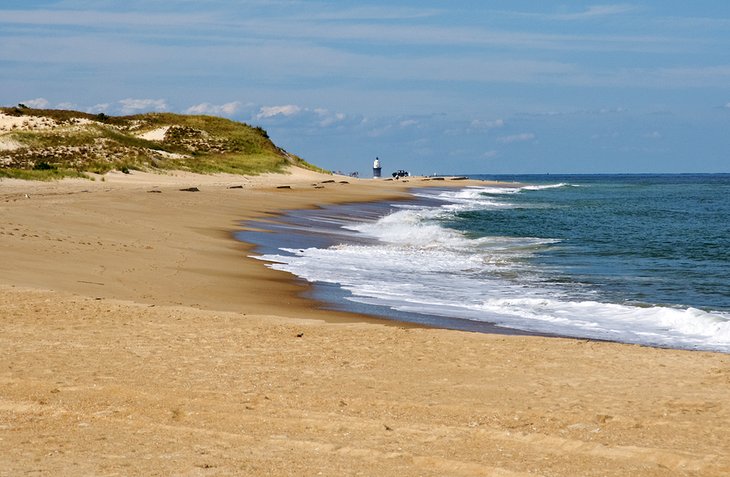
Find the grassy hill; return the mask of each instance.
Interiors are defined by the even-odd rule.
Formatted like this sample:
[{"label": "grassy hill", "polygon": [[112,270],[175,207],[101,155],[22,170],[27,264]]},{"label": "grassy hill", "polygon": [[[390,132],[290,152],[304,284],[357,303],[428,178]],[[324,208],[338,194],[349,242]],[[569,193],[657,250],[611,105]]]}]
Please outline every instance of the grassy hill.
[{"label": "grassy hill", "polygon": [[250,175],[281,171],[286,165],[295,165],[315,170],[319,169],[276,146],[269,138],[265,130],[219,117],[165,113],[155,113],[114,117],[101,114],[96,115],[75,111],[34,109],[21,106],[0,108],[0,177],[12,177],[28,179],[50,179],[73,176],[83,176],[89,172],[102,174],[111,170],[127,171],[132,170],[156,171],[179,170],[201,173],[221,172]]}]

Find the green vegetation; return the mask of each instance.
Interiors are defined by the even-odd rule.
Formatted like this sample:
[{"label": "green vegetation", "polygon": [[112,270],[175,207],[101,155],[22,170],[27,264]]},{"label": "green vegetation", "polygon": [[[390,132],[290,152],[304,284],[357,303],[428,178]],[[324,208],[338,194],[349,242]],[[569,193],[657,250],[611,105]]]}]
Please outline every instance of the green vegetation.
[{"label": "green vegetation", "polygon": [[45,109],[38,109],[30,108],[20,103],[17,107],[0,107],[0,111],[6,114],[14,116],[41,117],[50,118],[60,122],[68,121],[72,119],[83,119],[94,120],[98,115],[69,110]]},{"label": "green vegetation", "polygon": [[55,168],[47,169],[33,169],[29,170],[25,169],[5,168],[0,168],[0,178],[11,178],[28,180],[49,181],[70,177],[89,178],[88,176],[73,169],[59,169]]},{"label": "green vegetation", "polygon": [[170,159],[158,162],[157,165],[160,169],[183,170],[196,173],[209,174],[218,172],[245,175],[256,175],[268,172],[282,172],[285,166],[290,164],[284,157],[267,154],[242,154],[231,153],[227,154],[206,155],[197,157],[194,161],[183,159]]},{"label": "green vegetation", "polygon": [[15,147],[0,149],[0,177],[48,180],[64,177],[82,177],[88,172],[103,174],[111,170],[129,171],[134,170],[154,171],[181,170],[199,173],[225,173],[253,175],[269,172],[281,172],[288,164],[322,172],[326,172],[279,148],[270,140],[266,131],[260,128],[218,117],[159,113],[114,117],[102,114],[96,115],[75,111],[34,109],[20,105],[10,108],[0,108],[0,112],[23,119],[22,127],[0,132],[0,140],[11,140]]}]

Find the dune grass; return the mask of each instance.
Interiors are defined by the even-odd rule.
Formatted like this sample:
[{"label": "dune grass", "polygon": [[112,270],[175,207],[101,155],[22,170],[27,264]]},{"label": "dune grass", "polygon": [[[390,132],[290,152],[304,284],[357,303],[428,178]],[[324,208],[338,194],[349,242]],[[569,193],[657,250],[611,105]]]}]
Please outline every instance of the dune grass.
[{"label": "dune grass", "polygon": [[225,173],[244,175],[257,175],[269,172],[281,172],[289,163],[284,157],[268,154],[250,154],[231,153],[225,154],[199,156],[193,161],[182,159],[170,159],[158,162],[157,167],[161,169],[174,170],[183,170],[202,174]]},{"label": "dune grass", "polygon": [[[327,172],[276,146],[262,128],[218,117],[201,115],[182,115],[170,113],[154,113],[117,117],[84,113],[76,111],[35,109],[20,106],[12,108],[0,108],[3,113],[16,116],[47,118],[55,121],[55,126],[49,129],[25,130],[12,131],[3,135],[22,146],[13,150],[0,151],[0,177],[11,177],[47,180],[64,177],[78,177],[90,172],[102,174],[111,170],[126,170],[135,169],[149,171],[182,170],[204,174],[219,173],[254,175],[270,172],[281,172],[288,164],[322,172]],[[143,139],[140,135],[163,127],[168,128],[162,141]]]},{"label": "dune grass", "polygon": [[45,181],[52,181],[67,178],[81,178],[90,179],[89,176],[82,172],[71,169],[58,169],[54,168],[48,169],[29,169],[7,168],[0,168],[0,178],[9,178],[26,180]]}]

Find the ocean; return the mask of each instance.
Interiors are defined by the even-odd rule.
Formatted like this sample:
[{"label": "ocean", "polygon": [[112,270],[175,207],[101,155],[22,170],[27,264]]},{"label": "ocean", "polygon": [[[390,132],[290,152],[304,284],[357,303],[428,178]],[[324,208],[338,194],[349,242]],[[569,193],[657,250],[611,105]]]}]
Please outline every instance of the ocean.
[{"label": "ocean", "polygon": [[695,175],[566,175],[474,176],[470,178],[512,182],[508,187],[414,188],[412,201],[334,206],[312,211],[292,211],[278,221],[262,225],[270,232],[244,232],[239,238],[257,244],[258,256],[272,268],[285,271],[313,283],[313,297],[334,307],[393,319],[474,331],[531,333],[622,342],[661,347],[730,352],[730,174]]}]

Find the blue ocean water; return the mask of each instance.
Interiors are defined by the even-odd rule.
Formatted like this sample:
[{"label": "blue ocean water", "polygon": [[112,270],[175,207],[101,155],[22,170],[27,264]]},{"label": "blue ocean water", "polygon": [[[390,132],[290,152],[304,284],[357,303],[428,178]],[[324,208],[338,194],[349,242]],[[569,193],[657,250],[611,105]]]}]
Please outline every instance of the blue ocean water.
[{"label": "blue ocean water", "polygon": [[730,175],[663,175],[471,176],[475,178],[514,182],[506,187],[483,186],[460,189],[416,189],[413,202],[396,203],[359,214],[353,208],[313,213],[299,225],[306,230],[317,224],[329,239],[304,245],[281,246],[260,256],[274,268],[287,271],[315,283],[327,283],[343,290],[348,301],[400,312],[495,324],[504,328],[649,345],[730,352]]},{"label": "blue ocean water", "polygon": [[560,241],[536,254],[533,259],[547,279],[583,285],[612,302],[693,306],[701,309],[730,311],[730,175],[648,175],[600,176],[521,176],[520,181],[543,186],[523,189],[506,199],[513,207],[459,212],[443,224],[474,236],[546,237]]}]

